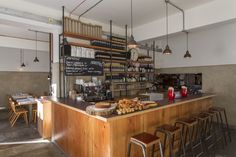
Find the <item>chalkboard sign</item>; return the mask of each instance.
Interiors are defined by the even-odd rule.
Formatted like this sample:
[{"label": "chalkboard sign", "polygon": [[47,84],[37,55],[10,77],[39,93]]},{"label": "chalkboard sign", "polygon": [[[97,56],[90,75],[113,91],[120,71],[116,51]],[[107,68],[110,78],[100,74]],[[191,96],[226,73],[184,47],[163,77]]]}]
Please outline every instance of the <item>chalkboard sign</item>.
[{"label": "chalkboard sign", "polygon": [[66,76],[99,76],[103,75],[103,65],[101,60],[88,58],[74,57],[66,57],[65,60],[65,72]]}]

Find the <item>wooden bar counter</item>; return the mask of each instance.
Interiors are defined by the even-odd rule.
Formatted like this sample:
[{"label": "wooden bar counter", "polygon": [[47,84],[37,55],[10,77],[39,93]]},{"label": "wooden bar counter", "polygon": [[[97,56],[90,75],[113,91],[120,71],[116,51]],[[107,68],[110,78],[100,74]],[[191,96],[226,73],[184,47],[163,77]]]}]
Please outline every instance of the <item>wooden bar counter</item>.
[{"label": "wooden bar counter", "polygon": [[[69,157],[126,157],[128,143],[131,136],[145,131],[153,134],[156,127],[165,124],[171,124],[180,118],[189,116],[206,110],[212,106],[212,100],[214,96],[213,94],[201,94],[203,95],[190,96],[183,99],[177,99],[173,102],[169,102],[168,100],[164,100],[160,101],[158,107],[157,107],[124,115],[117,115],[115,114],[108,117],[94,116],[90,115],[85,112],[86,104],[79,104],[75,101],[67,99],[52,99],[53,105],[53,126],[52,139]],[[133,147],[131,157],[137,157],[141,156],[139,150],[134,150],[138,148]]]}]

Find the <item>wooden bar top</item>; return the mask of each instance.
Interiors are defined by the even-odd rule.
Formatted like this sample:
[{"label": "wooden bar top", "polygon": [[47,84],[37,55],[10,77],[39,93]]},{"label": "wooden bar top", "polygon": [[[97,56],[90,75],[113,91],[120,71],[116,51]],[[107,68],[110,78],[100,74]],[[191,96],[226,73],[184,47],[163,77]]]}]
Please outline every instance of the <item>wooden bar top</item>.
[{"label": "wooden bar top", "polygon": [[176,99],[173,101],[169,101],[168,99],[164,99],[159,101],[155,101],[158,103],[158,106],[150,108],[145,110],[137,111],[135,112],[122,115],[119,115],[115,113],[109,116],[96,116],[90,115],[86,113],[86,107],[90,105],[92,105],[92,103],[74,100],[73,100],[69,98],[60,98],[50,97],[49,99],[56,104],[69,108],[78,112],[83,113],[90,116],[94,117],[105,122],[113,121],[114,120],[121,119],[129,117],[146,113],[154,111],[161,109],[172,107],[182,104],[200,100],[210,98],[216,96],[213,94],[200,94],[198,95],[192,95],[185,98]]}]

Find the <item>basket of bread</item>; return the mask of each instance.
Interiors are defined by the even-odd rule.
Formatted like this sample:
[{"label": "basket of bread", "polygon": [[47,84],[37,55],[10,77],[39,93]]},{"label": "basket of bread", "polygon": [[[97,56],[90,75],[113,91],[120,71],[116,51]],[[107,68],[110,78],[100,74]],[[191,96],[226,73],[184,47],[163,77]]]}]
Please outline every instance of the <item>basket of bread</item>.
[{"label": "basket of bread", "polygon": [[104,116],[108,116],[112,114],[116,108],[117,104],[112,102],[99,102],[94,105],[91,105],[86,108],[86,112],[89,114],[94,115]]}]

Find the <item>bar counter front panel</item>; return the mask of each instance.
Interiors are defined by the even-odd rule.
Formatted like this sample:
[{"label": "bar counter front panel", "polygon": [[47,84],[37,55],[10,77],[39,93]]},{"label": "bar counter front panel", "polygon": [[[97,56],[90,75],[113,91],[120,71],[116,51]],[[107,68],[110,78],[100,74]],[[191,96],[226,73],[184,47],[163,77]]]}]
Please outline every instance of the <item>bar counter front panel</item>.
[{"label": "bar counter front panel", "polygon": [[[192,96],[184,99],[180,99],[174,102],[169,102],[166,100],[159,102],[159,107],[141,111],[125,115],[113,115],[110,117],[93,116],[86,113],[83,108],[81,108],[75,104],[69,104],[69,100],[52,99],[53,105],[53,132],[52,139],[63,151],[71,157],[126,157],[128,145],[130,137],[141,132],[147,132],[153,134],[155,130],[155,128],[164,124],[173,124],[177,119],[190,116],[206,110],[212,106],[212,100],[215,95],[209,94],[202,94],[204,95]],[[131,157],[137,157],[141,156],[141,152],[137,147],[133,146],[132,147]]]}]

